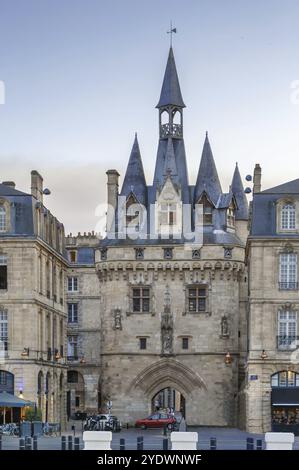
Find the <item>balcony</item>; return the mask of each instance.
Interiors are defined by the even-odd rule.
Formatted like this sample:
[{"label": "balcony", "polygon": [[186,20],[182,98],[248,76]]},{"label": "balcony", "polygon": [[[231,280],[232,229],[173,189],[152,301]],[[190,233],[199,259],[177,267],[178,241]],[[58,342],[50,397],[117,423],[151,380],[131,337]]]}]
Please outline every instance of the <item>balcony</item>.
[{"label": "balcony", "polygon": [[282,336],[277,336],[277,349],[282,350],[292,350],[296,349],[299,345],[299,336],[294,336],[280,335]]},{"label": "balcony", "polygon": [[76,355],[71,355],[73,356],[67,356],[67,361],[72,362],[80,360],[78,359],[80,358]]},{"label": "balcony", "polygon": [[279,282],[279,289],[282,290],[298,290],[298,282]]}]

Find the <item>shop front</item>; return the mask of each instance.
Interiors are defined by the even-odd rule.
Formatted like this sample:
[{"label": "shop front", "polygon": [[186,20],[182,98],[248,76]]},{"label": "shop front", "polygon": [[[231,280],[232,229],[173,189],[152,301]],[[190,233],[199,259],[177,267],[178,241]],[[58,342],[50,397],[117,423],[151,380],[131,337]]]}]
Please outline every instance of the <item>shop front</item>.
[{"label": "shop front", "polygon": [[272,376],[271,412],[272,416],[272,432],[291,432],[298,436],[299,434],[299,375],[291,371],[282,371]]}]

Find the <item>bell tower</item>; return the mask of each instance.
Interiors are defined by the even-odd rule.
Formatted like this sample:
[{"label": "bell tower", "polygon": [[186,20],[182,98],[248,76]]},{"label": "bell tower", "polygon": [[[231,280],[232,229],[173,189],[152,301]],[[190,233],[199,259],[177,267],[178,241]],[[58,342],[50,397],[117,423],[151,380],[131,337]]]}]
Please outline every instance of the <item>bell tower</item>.
[{"label": "bell tower", "polygon": [[159,127],[160,139],[168,139],[169,137],[177,139],[183,139],[183,109],[185,105],[183,101],[178,78],[172,46],[170,47],[161,93],[158,105],[156,107],[159,111]]}]

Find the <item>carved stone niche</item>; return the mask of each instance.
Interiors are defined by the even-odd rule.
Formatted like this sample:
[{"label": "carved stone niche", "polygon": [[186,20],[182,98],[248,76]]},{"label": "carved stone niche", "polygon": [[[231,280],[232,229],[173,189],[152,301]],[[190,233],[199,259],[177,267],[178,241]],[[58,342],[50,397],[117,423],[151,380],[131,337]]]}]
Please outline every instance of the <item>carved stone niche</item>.
[{"label": "carved stone niche", "polygon": [[116,330],[122,330],[122,319],[121,310],[120,308],[116,308],[112,310],[113,319],[114,319],[113,329]]},{"label": "carved stone niche", "polygon": [[229,330],[229,324],[227,316],[223,315],[221,319],[221,332],[220,337],[223,338],[228,338],[230,333]]}]

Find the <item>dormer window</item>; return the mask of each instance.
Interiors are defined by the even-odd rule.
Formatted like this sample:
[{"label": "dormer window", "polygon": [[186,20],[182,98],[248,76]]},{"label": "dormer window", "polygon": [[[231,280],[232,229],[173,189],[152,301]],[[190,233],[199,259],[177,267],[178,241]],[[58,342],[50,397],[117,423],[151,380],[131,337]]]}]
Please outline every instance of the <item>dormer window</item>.
[{"label": "dormer window", "polygon": [[0,232],[5,232],[7,229],[6,210],[5,207],[2,205],[0,205]]},{"label": "dormer window", "polygon": [[213,217],[212,219],[213,213],[213,206],[212,204],[205,195],[200,199],[199,204],[201,204],[203,207],[203,224],[206,225],[211,225],[213,221]]},{"label": "dormer window", "polygon": [[140,228],[140,205],[134,195],[131,193],[128,198],[126,204],[126,225],[127,231],[131,231],[138,232]]},{"label": "dormer window", "polygon": [[291,203],[287,203],[282,206],[281,213],[281,229],[284,230],[295,230],[296,228],[296,209],[295,204]]},{"label": "dormer window", "polygon": [[177,217],[176,216],[176,204],[170,203],[171,204],[166,203],[162,203],[160,207],[160,225],[171,226],[175,226],[176,224]]}]

